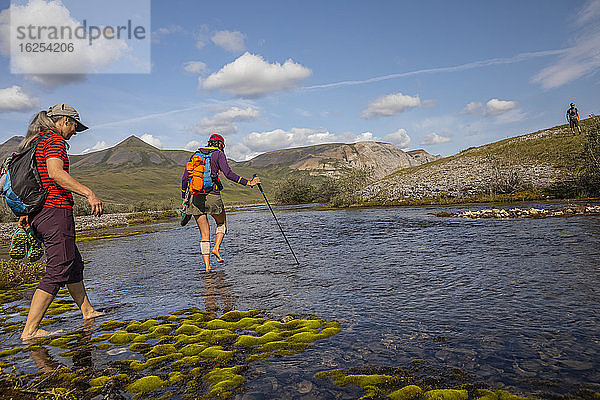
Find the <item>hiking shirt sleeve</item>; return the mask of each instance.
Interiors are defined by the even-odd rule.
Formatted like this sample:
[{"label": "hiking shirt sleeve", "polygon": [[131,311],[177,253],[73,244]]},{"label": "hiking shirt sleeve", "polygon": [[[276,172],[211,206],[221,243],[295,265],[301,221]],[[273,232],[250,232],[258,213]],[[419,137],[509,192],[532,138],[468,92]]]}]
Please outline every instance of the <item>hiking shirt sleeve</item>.
[{"label": "hiking shirt sleeve", "polygon": [[225,155],[222,151],[218,150],[214,152],[217,163],[219,170],[222,171],[227,178],[232,181],[238,183],[242,185],[247,185],[248,180],[234,173],[229,166]]},{"label": "hiking shirt sleeve", "polygon": [[182,198],[186,197],[185,196],[185,193],[187,190],[188,185],[189,181],[189,174],[186,168],[182,177],[182,182],[181,186],[182,194]]}]

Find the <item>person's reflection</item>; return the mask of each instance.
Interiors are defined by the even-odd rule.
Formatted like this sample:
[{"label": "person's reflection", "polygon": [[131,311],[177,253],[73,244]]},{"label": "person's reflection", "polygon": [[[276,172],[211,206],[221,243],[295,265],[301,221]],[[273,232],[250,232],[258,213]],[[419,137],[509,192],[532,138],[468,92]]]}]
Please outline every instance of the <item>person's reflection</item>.
[{"label": "person's reflection", "polygon": [[216,316],[218,312],[221,308],[224,313],[234,309],[234,299],[231,293],[229,284],[225,280],[225,271],[218,270],[205,273],[204,276],[204,283],[203,294],[205,297],[205,308],[207,313]]},{"label": "person's reflection", "polygon": [[30,345],[29,348],[30,355],[40,372],[45,373],[51,372],[59,367],[59,364],[53,360],[46,348],[40,345]]}]

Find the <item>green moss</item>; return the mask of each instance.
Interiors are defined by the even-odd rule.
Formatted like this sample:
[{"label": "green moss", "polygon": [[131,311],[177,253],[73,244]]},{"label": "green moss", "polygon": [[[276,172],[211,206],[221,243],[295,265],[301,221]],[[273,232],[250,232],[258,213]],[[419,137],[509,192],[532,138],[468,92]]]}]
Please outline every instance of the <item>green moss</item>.
[{"label": "green moss", "polygon": [[202,357],[198,356],[186,356],[174,362],[172,365],[175,368],[184,368],[202,363],[205,361]]},{"label": "green moss", "polygon": [[150,334],[137,334],[137,335],[133,340],[132,342],[135,343],[142,343],[152,338]]},{"label": "green moss", "polygon": [[256,318],[246,317],[234,322],[218,319],[214,319],[206,323],[206,328],[211,330],[218,329],[227,329],[232,331],[244,329],[247,330],[252,330],[257,327],[264,323],[264,318]]},{"label": "green moss", "polygon": [[476,389],[475,392],[474,396],[475,400],[498,400],[498,395],[492,391],[485,389]]},{"label": "green moss", "polygon": [[325,338],[330,337],[339,333],[340,331],[341,333],[341,328],[337,327],[329,327],[323,329],[320,335],[320,338]]},{"label": "green moss", "polygon": [[149,319],[139,325],[139,331],[148,331],[155,326],[159,325],[161,323],[160,322],[154,319]]},{"label": "green moss", "polygon": [[202,331],[203,331],[203,329],[198,327],[199,326],[188,324],[183,324],[185,325],[181,325],[176,331],[176,334],[179,335],[179,334],[192,335],[196,334]]},{"label": "green moss", "polygon": [[194,336],[200,341],[204,341],[211,344],[216,344],[220,342],[225,341],[236,339],[238,335],[237,335],[229,330],[225,329],[218,329],[214,330],[206,330]]},{"label": "green moss", "polygon": [[258,333],[264,334],[268,332],[279,331],[285,330],[287,326],[283,323],[278,321],[270,320],[265,322],[261,325],[255,328],[254,330]]},{"label": "green moss", "polygon": [[235,342],[234,346],[239,347],[250,347],[254,346],[261,345],[271,342],[278,341],[281,339],[281,335],[275,332],[269,332],[261,336],[257,337],[249,335],[240,335]]},{"label": "green moss", "polygon": [[173,344],[160,344],[155,346],[151,349],[150,353],[160,354],[161,355],[165,355],[175,353],[177,353],[177,350]]},{"label": "green moss", "polygon": [[161,325],[152,326],[154,327],[150,328],[150,333],[152,338],[159,338],[166,335],[170,334],[173,330],[175,325],[171,324],[159,324]]},{"label": "green moss", "polygon": [[122,345],[131,343],[138,335],[135,333],[131,333],[124,330],[118,330],[112,334],[108,340],[111,343],[117,345]]},{"label": "green moss", "polygon": [[183,358],[183,354],[179,353],[174,353],[165,355],[149,358],[146,362],[142,363],[136,360],[130,362],[130,368],[136,371],[141,371],[145,369],[153,367],[171,360]]},{"label": "green moss", "polygon": [[111,344],[107,343],[102,343],[98,345],[97,344],[97,349],[104,351],[109,349],[113,346]]},{"label": "green moss", "polygon": [[92,386],[104,386],[111,378],[112,377],[104,376],[99,376],[101,377],[91,379],[89,380],[89,384]]},{"label": "green moss", "polygon": [[418,399],[422,393],[422,389],[418,386],[414,385],[409,385],[397,390],[392,392],[387,396],[393,400],[411,400]]},{"label": "green moss", "polygon": [[46,311],[46,315],[49,316],[54,316],[62,314],[68,312],[75,310],[73,309],[75,308],[70,305],[60,305],[62,306],[55,307],[51,307]]},{"label": "green moss", "polygon": [[132,321],[123,329],[126,330],[128,332],[138,332],[142,330],[141,325],[142,327],[142,323],[138,321]]},{"label": "green moss", "polygon": [[199,354],[207,348],[207,345],[197,344],[198,343],[193,343],[187,345],[181,349],[181,353],[182,353],[186,356],[194,356]]},{"label": "green moss", "polygon": [[423,395],[424,400],[468,400],[468,394],[467,390],[443,389],[438,389],[425,392]]},{"label": "green moss", "polygon": [[171,384],[175,384],[183,382],[185,378],[184,374],[178,371],[176,371],[169,374],[169,381]]},{"label": "green moss", "polygon": [[162,380],[159,376],[147,376],[142,378],[138,379],[126,387],[126,391],[130,393],[144,394],[148,392],[154,391],[169,385],[167,381]]},{"label": "green moss", "polygon": [[333,379],[336,385],[340,386],[344,386],[352,384],[362,387],[379,385],[392,382],[395,378],[391,376],[375,374],[371,375],[346,375],[339,369],[319,372],[314,375],[319,378],[328,378]]},{"label": "green moss", "polygon": [[135,341],[129,346],[129,350],[133,352],[145,352],[152,348],[152,345],[147,343],[141,342],[135,342]]},{"label": "green moss", "polygon": [[215,361],[222,362],[227,361],[233,358],[234,351],[229,351],[223,350],[221,346],[212,346],[203,350],[199,355],[202,357],[214,360]]},{"label": "green moss", "polygon": [[100,330],[114,330],[118,328],[120,328],[126,325],[126,323],[121,321],[114,320],[110,320],[105,322],[100,325]]},{"label": "green moss", "polygon": [[268,358],[270,357],[270,353],[268,352],[262,352],[264,353],[254,354],[253,354],[247,357],[245,360],[248,363],[259,360]]},{"label": "green moss", "polygon": [[321,334],[318,334],[310,332],[300,332],[289,337],[285,340],[294,343],[309,343],[314,341],[322,337]]},{"label": "green moss", "polygon": [[230,395],[230,391],[243,384],[244,378],[237,373],[242,369],[238,366],[234,367],[228,368],[216,368],[202,377],[210,384],[210,390],[207,397],[227,397]]},{"label": "green moss", "polygon": [[497,393],[498,397],[498,400],[538,400],[537,398],[531,397],[524,397],[515,395],[507,391],[501,390],[500,389]]},{"label": "green moss", "polygon": [[111,336],[112,338],[113,333],[106,333],[93,338],[91,340],[92,343],[96,343],[105,341],[110,339]]},{"label": "green moss", "polygon": [[243,318],[249,317],[253,317],[260,314],[260,311],[256,310],[243,311],[233,310],[224,314],[219,318],[222,320],[230,322],[237,321],[238,321]]}]

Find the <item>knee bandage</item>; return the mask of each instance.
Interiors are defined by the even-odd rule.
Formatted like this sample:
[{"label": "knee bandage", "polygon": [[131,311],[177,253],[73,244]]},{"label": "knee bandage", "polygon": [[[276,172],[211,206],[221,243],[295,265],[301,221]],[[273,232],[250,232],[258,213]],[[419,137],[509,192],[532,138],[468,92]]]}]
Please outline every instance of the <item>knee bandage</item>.
[{"label": "knee bandage", "polygon": [[210,253],[210,242],[208,241],[201,241],[200,244],[201,249],[201,253],[204,255],[209,255]]},{"label": "knee bandage", "polygon": [[223,233],[225,235],[227,230],[226,228],[226,224],[224,223],[222,224],[218,224],[216,229],[216,233]]}]

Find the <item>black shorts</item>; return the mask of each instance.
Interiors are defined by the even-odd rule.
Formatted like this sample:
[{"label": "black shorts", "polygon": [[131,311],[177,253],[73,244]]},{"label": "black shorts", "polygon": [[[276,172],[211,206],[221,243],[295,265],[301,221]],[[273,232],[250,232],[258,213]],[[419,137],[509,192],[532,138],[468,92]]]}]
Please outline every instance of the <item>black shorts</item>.
[{"label": "black shorts", "polygon": [[72,208],[57,208],[45,207],[31,220],[31,227],[44,244],[47,259],[46,272],[37,288],[55,296],[60,288],[66,284],[75,283],[83,280],[84,263],[75,243],[75,226]]},{"label": "black shorts", "polygon": [[579,125],[579,121],[576,119],[570,119],[569,122],[571,128],[576,127],[580,126]]}]

